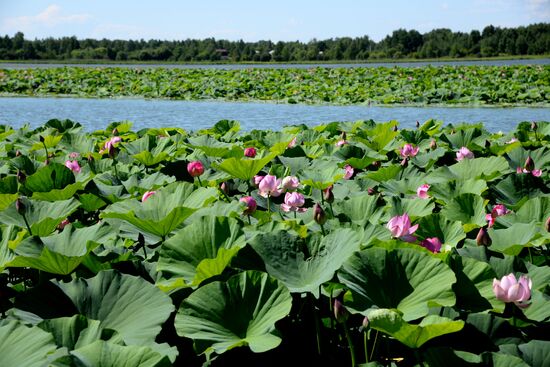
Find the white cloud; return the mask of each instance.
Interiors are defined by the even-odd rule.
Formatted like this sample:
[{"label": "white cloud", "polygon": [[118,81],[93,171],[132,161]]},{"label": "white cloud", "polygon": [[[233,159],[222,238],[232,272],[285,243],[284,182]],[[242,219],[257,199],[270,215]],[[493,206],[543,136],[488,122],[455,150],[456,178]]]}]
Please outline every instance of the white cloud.
[{"label": "white cloud", "polygon": [[5,18],[2,23],[2,28],[6,30],[17,31],[24,31],[33,29],[39,27],[46,27],[51,28],[63,24],[86,23],[92,16],[88,14],[63,14],[61,7],[55,4],[51,4],[43,11],[36,15],[31,15],[9,18]]}]

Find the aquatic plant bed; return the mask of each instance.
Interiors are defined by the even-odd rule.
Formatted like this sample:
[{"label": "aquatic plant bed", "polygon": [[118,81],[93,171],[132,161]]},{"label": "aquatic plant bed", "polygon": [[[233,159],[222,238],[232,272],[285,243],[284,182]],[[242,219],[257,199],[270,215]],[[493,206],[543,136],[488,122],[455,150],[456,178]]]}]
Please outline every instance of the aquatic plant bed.
[{"label": "aquatic plant bed", "polygon": [[39,129],[0,127],[0,366],[201,366],[360,365],[440,365],[547,366],[550,359],[550,187],[550,122],[524,122],[508,133],[491,134],[481,125],[446,126],[432,119],[414,129],[400,129],[395,121],[334,123],[312,127],[289,126],[280,131],[260,130],[241,132],[236,121],[221,121],[209,129],[196,131],[168,128],[133,131],[129,122],[111,123],[105,130],[86,133],[80,123],[52,119]]},{"label": "aquatic plant bed", "polygon": [[441,104],[470,105],[548,105],[550,98],[550,65],[517,65],[513,66],[433,66],[405,68],[401,67],[360,68],[260,69],[227,70],[211,69],[118,68],[92,68],[70,67],[43,69],[0,69],[0,94],[7,95],[101,97],[136,97],[193,100],[266,101],[282,103],[378,104],[389,105],[397,104],[420,105]]}]

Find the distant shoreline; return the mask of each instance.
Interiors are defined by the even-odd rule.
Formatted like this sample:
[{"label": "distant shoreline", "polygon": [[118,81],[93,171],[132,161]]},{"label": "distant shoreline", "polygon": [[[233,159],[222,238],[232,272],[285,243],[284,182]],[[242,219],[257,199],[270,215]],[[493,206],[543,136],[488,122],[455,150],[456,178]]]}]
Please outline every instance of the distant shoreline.
[{"label": "distant shoreline", "polygon": [[57,59],[15,60],[0,60],[0,64],[56,64],[71,65],[76,64],[119,65],[290,65],[343,64],[355,64],[398,63],[447,62],[478,61],[533,60],[544,59],[550,58],[550,54],[546,55],[517,55],[505,56],[483,57],[471,57],[453,58],[449,57],[420,59],[418,58],[407,58],[393,59],[389,58],[379,59],[351,60],[332,60],[294,61],[290,62],[286,61],[280,62],[271,61],[267,62],[257,61],[234,61],[230,60],[222,61],[163,61],[153,60],[149,61],[129,60],[124,61],[118,60],[88,59]]}]

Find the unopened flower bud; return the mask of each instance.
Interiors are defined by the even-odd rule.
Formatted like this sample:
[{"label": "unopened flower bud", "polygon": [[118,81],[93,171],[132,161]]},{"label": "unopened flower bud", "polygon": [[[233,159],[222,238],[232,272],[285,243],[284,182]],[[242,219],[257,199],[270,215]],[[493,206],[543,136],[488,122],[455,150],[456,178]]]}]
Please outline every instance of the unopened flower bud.
[{"label": "unopened flower bud", "polygon": [[361,327],[363,331],[367,329],[369,325],[370,322],[367,316],[365,316],[362,322],[362,326]]},{"label": "unopened flower bud", "polygon": [[110,158],[114,158],[116,154],[116,148],[112,145],[110,145],[108,149],[108,154]]},{"label": "unopened flower bud", "polygon": [[374,188],[371,187],[367,189],[367,190],[368,195],[372,195],[371,196],[376,194],[377,192],[378,191]]},{"label": "unopened flower bud", "polygon": [[44,143],[45,140],[43,136],[40,135],[39,138],[40,142]]},{"label": "unopened flower bud", "polygon": [[419,128],[420,126],[420,125],[419,121],[416,121],[416,128]]},{"label": "unopened flower bud", "polygon": [[485,143],[485,147],[486,149],[490,148],[491,144],[489,140],[486,140]]},{"label": "unopened flower bud", "polygon": [[406,158],[404,158],[401,163],[401,165],[403,168],[407,168],[408,166],[408,159]]},{"label": "unopened flower bud", "polygon": [[481,227],[476,237],[476,241],[478,246],[483,246],[487,247],[491,246],[492,242],[492,241],[485,227]]},{"label": "unopened flower bud", "polygon": [[324,224],[326,221],[327,220],[325,212],[321,206],[317,203],[314,206],[314,220],[320,225],[324,225]]},{"label": "unopened flower bud", "polygon": [[345,131],[342,131],[341,135],[341,139],[345,141],[347,137],[347,135]]},{"label": "unopened flower bud", "polygon": [[26,176],[22,171],[18,170],[16,176],[17,179],[19,183],[24,183],[26,179]]},{"label": "unopened flower bud", "polygon": [[334,195],[332,191],[333,187],[332,185],[327,188],[323,190],[323,197],[325,201],[329,203],[333,203],[334,201]]},{"label": "unopened flower bud", "polygon": [[18,198],[15,203],[15,207],[17,212],[22,215],[25,213],[26,208],[24,204],[22,199],[20,198]]},{"label": "unopened flower bud", "polygon": [[220,185],[220,190],[226,195],[230,194],[229,193],[229,191],[228,184],[226,182],[222,182]]},{"label": "unopened flower bud", "polygon": [[534,170],[535,166],[535,164],[531,156],[528,156],[525,162],[524,167],[526,170],[530,172]]},{"label": "unopened flower bud", "polygon": [[538,128],[538,126],[536,122],[534,120],[531,125],[531,129],[536,131]]},{"label": "unopened flower bud", "polygon": [[333,306],[335,318],[337,322],[342,323],[343,323],[347,320],[349,316],[349,312],[343,304],[337,299],[335,299],[334,302]]},{"label": "unopened flower bud", "polygon": [[372,164],[374,168],[380,168],[381,166],[381,162],[379,161],[374,161]]},{"label": "unopened flower bud", "polygon": [[117,128],[114,128],[112,131],[112,135],[114,136],[118,136],[119,134],[119,132]]},{"label": "unopened flower bud", "polygon": [[435,150],[437,148],[437,144],[435,139],[432,139],[430,143],[430,148],[431,150]]},{"label": "unopened flower bud", "polygon": [[548,217],[548,220],[547,218],[545,225],[545,229],[548,231],[546,232],[550,232],[550,217]]},{"label": "unopened flower bud", "polygon": [[397,133],[398,129],[397,125],[394,125],[392,129],[395,133],[396,131]]},{"label": "unopened flower bud", "polygon": [[16,157],[18,157],[22,155],[23,154],[19,151],[21,150],[17,150],[15,154]]}]

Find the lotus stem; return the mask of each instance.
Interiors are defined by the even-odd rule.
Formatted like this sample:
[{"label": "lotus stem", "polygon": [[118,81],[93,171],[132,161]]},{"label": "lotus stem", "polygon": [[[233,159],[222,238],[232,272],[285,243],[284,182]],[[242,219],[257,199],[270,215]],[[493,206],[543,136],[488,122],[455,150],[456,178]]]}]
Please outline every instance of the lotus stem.
[{"label": "lotus stem", "polygon": [[28,230],[30,236],[33,236],[31,228],[29,224],[25,215],[26,214],[21,214],[24,220],[26,226]]},{"label": "lotus stem", "polygon": [[267,211],[270,212],[270,202],[269,198],[270,198],[268,194],[267,199]]},{"label": "lotus stem", "polygon": [[530,247],[527,247],[530,259],[530,261],[533,265],[534,264],[533,261],[533,259]]},{"label": "lotus stem", "polygon": [[200,187],[202,187],[203,186],[201,180],[199,176],[197,176],[197,179]]},{"label": "lotus stem", "polygon": [[249,225],[251,225],[251,220],[250,215],[247,215]]},{"label": "lotus stem", "polygon": [[314,320],[316,335],[316,342],[318,355],[321,356],[322,352],[321,343],[321,339],[319,323],[320,323],[319,316],[317,310],[315,306],[315,300],[313,296],[314,295],[311,295],[311,299],[312,311],[314,316]]},{"label": "lotus stem", "polygon": [[372,360],[374,353],[377,341],[378,335],[379,333],[377,329],[375,335],[375,336],[371,351],[370,355],[369,360]]},{"label": "lotus stem", "polygon": [[325,233],[324,225],[322,224],[320,224],[321,230],[323,236],[326,236],[326,231]]},{"label": "lotus stem", "polygon": [[367,337],[368,331],[365,331],[363,337],[363,344],[365,359],[365,363],[369,363],[368,351],[367,346]]},{"label": "lotus stem", "polygon": [[351,337],[348,326],[347,325],[347,321],[344,321],[343,324],[345,334],[348,344],[350,352],[351,362],[351,366],[354,367],[355,365],[355,351],[352,338]]},{"label": "lotus stem", "polygon": [[294,211],[294,219],[298,218],[297,217],[296,211]]}]

